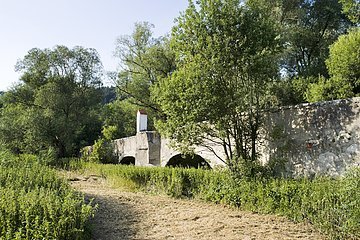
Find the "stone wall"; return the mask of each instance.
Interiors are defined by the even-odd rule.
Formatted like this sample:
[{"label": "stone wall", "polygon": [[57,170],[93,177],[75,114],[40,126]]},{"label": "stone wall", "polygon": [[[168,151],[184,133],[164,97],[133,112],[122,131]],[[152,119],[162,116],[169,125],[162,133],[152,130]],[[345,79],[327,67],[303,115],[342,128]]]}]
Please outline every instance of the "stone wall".
[{"label": "stone wall", "polygon": [[119,163],[121,163],[121,160],[126,157],[136,157],[137,143],[137,137],[135,136],[125,138],[117,139],[113,141],[114,145],[114,151],[116,155],[117,155],[119,159]]},{"label": "stone wall", "polygon": [[[265,113],[264,128],[260,134],[259,145],[260,160],[264,163],[275,164],[278,173],[288,176],[304,176],[327,175],[334,176],[343,175],[349,167],[360,165],[360,98],[297,105],[290,107],[284,107]],[[115,140],[115,151],[119,157],[119,163],[124,157],[131,156],[136,159],[135,165],[144,166],[165,166],[170,159],[180,153],[169,146],[169,140],[163,138],[156,132],[139,132],[134,136]],[[198,146],[194,149],[196,154],[204,158],[213,167],[224,164],[216,155],[224,158],[223,147],[213,145],[212,148],[216,154],[203,147]]]},{"label": "stone wall", "polygon": [[[195,146],[194,149],[194,154],[201,156],[210,166],[212,168],[213,168],[220,165],[225,165],[213,152],[206,148],[202,146]],[[169,139],[161,138],[161,152],[160,157],[161,161],[160,166],[166,166],[166,165],[171,158],[179,154],[181,154],[180,152],[170,147],[170,141]],[[225,159],[225,155],[223,151],[223,147],[221,145],[217,145],[213,143],[208,143],[207,145],[212,147],[213,150],[217,152],[217,155],[222,158]]]},{"label": "stone wall", "polygon": [[135,165],[140,166],[160,166],[160,154],[161,140],[160,136],[157,132],[151,131],[145,131],[143,132],[139,132],[134,136],[114,140],[114,151],[116,155],[117,155],[119,159],[119,163],[126,157],[135,157]]},{"label": "stone wall", "polygon": [[307,176],[322,175],[336,176],[341,175],[350,167],[360,165],[360,98],[354,98],[352,99],[331,101],[308,104],[304,104],[291,107],[282,107],[267,114],[264,120],[265,128],[261,135],[261,158],[262,162],[266,162],[283,161],[285,169],[286,175],[298,176],[303,175]]}]

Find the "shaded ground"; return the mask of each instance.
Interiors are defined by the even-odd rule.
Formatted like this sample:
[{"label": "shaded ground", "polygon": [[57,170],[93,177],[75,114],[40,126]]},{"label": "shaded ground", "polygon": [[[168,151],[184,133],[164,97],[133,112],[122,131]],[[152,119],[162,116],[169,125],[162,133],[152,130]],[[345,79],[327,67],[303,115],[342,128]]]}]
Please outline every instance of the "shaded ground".
[{"label": "shaded ground", "polygon": [[93,239],[114,240],[122,239],[126,240],[135,239],[207,239],[227,239],[225,240],[238,239],[250,240],[254,239],[274,239],[278,240],[289,239],[325,239],[310,226],[305,224],[295,224],[281,217],[270,215],[260,215],[228,208],[223,206],[190,200],[180,200],[169,198],[165,196],[154,196],[141,193],[134,193],[113,189],[106,185],[103,179],[93,176],[94,177],[84,178],[80,177],[71,182],[73,186],[85,194],[87,198],[93,198],[95,203],[98,204],[98,211],[95,217],[92,221]]}]

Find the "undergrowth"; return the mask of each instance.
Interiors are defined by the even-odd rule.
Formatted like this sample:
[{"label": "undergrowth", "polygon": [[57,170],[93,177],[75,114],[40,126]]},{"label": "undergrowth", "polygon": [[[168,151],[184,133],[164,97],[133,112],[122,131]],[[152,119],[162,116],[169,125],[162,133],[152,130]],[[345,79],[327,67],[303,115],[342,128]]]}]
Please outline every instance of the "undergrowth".
[{"label": "undergrowth", "polygon": [[58,178],[55,171],[39,163],[39,159],[32,155],[25,155],[15,156],[5,152],[0,152],[0,239],[87,239],[88,234],[85,230],[87,220],[94,213],[94,209],[90,204],[86,204],[83,197],[76,192],[67,184],[65,180]]},{"label": "undergrowth", "polygon": [[248,179],[236,179],[231,176],[228,171],[215,171],[196,169],[145,167],[139,167],[119,165],[106,165],[90,163],[72,164],[73,168],[90,173],[100,175],[118,186],[124,186],[131,189],[163,194],[178,198],[196,198],[216,203],[220,203],[237,207],[244,210],[248,210],[258,213],[269,213],[283,215],[296,222],[303,221],[309,222],[333,239],[360,239],[360,169],[355,169],[349,172],[345,177],[337,179],[324,178],[308,179],[281,179],[273,178],[252,180]]}]

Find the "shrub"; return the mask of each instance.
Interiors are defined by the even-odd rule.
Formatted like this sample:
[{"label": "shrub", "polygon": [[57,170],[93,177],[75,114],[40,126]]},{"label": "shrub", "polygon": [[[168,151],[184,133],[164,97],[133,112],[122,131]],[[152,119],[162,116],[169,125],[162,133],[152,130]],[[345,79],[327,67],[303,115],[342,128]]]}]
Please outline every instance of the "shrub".
[{"label": "shrub", "polygon": [[3,160],[4,154],[0,154],[0,239],[85,239],[85,225],[89,217],[94,213],[94,209],[90,204],[86,204],[83,197],[76,192],[62,179],[58,178],[55,171],[39,163],[39,159],[32,155],[24,155],[17,157],[7,154],[8,160]]},{"label": "shrub", "polygon": [[111,142],[102,138],[101,138],[96,141],[95,142],[93,146],[85,148],[82,151],[82,160],[97,163],[106,163],[104,164],[111,163],[117,163],[118,159],[114,152],[114,148]]}]

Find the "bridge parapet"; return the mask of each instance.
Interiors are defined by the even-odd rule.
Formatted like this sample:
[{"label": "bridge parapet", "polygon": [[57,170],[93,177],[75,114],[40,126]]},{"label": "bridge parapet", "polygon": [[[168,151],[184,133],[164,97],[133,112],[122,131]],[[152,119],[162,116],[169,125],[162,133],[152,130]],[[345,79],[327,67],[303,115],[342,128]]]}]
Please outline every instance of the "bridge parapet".
[{"label": "bridge parapet", "polygon": [[114,140],[115,149],[114,150],[116,154],[119,158],[119,163],[122,163],[122,160],[126,157],[131,157],[135,158],[135,165],[140,166],[160,166],[160,153],[161,141],[160,136],[157,132],[151,131],[142,131],[144,132],[139,132],[134,136]]},{"label": "bridge parapet", "polygon": [[[279,172],[292,176],[303,176],[326,175],[335,176],[342,175],[349,169],[360,165],[360,98],[348,99],[278,108],[265,114],[263,128],[260,133],[258,150],[260,161],[264,164],[274,161],[284,162],[284,166],[279,166]],[[164,166],[181,153],[169,147],[169,140],[161,137],[157,132],[142,131],[132,137],[115,140],[115,150],[118,154],[120,164],[124,157],[135,157],[135,165],[142,166]],[[225,159],[222,147],[213,145],[212,150],[196,145],[194,153],[207,161],[212,168],[218,165],[224,165],[216,155]]]},{"label": "bridge parapet", "polygon": [[[119,163],[127,163],[128,161],[122,161],[127,158],[132,156],[135,160],[135,166],[166,166],[171,158],[181,154],[180,152],[170,147],[170,139],[162,138],[158,132],[152,131],[144,131],[142,132],[138,132],[135,136],[114,140],[115,152],[119,159]],[[195,149],[194,154],[199,156],[203,158],[212,168],[217,165],[225,165],[217,158],[214,153],[203,147],[197,146]],[[221,155],[222,149],[217,149]]]}]

